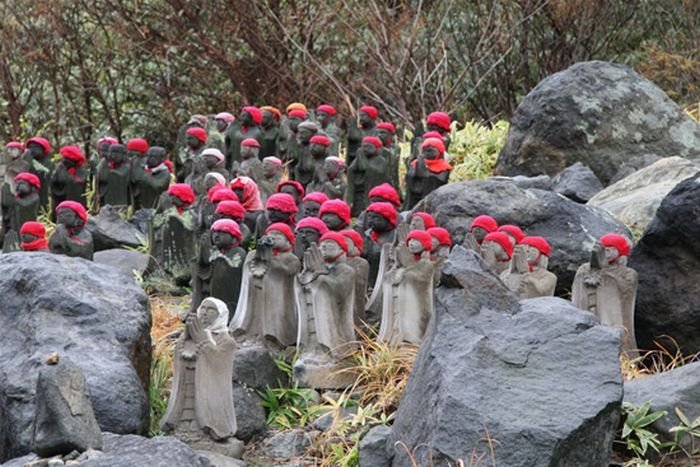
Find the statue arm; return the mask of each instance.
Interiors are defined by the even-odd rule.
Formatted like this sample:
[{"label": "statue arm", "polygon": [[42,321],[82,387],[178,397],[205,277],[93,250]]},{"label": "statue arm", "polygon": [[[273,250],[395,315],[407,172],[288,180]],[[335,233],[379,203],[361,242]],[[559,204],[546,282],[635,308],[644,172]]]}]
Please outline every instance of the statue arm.
[{"label": "statue arm", "polygon": [[294,275],[298,273],[301,267],[301,263],[297,257],[292,254],[286,255],[286,257],[277,259],[277,260],[270,261],[270,269],[275,269],[281,271],[286,275]]}]

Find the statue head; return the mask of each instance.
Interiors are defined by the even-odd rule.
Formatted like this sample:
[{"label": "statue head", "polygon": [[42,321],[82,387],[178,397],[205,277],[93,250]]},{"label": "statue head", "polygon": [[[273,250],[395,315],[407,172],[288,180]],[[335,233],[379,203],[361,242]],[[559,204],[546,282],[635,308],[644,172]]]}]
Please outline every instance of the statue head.
[{"label": "statue head", "polygon": [[281,118],[281,112],[277,108],[270,106],[265,106],[260,108],[262,117],[262,121],[261,123],[262,127],[268,129],[280,124]]},{"label": "statue head", "polygon": [[29,172],[22,172],[14,177],[15,187],[15,191],[16,195],[22,198],[31,194],[39,191],[41,187],[40,179],[36,175]]},{"label": "statue head", "polygon": [[289,222],[295,216],[298,211],[297,206],[293,197],[286,193],[275,193],[269,197],[266,203],[266,217],[271,223],[284,222]]},{"label": "statue head", "polygon": [[432,248],[432,238],[428,232],[423,230],[413,230],[409,232],[406,240],[406,244],[409,251],[417,257],[425,251],[431,252]]},{"label": "statue head", "polygon": [[332,263],[343,257],[347,254],[348,248],[347,242],[345,238],[341,233],[333,231],[329,231],[320,238],[319,248],[323,258],[326,263]]},{"label": "statue head", "polygon": [[13,141],[6,144],[5,149],[6,154],[9,160],[15,160],[21,157],[25,150],[24,143]]},{"label": "statue head", "polygon": [[177,183],[169,186],[168,191],[169,198],[174,207],[175,206],[179,213],[182,213],[184,209],[192,205],[195,200],[195,195],[190,185],[183,183]]},{"label": "statue head", "polygon": [[435,220],[431,215],[425,212],[416,212],[412,214],[411,219],[409,226],[410,230],[427,230],[431,228],[436,226]]},{"label": "statue head", "polygon": [[242,127],[248,127],[252,125],[260,125],[262,122],[262,112],[257,107],[251,106],[246,106],[242,108],[239,118],[239,122]]},{"label": "statue head", "polygon": [[81,204],[73,201],[62,201],[56,208],[57,223],[65,226],[68,230],[75,231],[81,230],[87,222],[87,212]]},{"label": "statue head", "polygon": [[217,186],[226,187],[226,181],[225,177],[221,174],[217,172],[210,172],[205,175],[203,183],[204,183],[205,191],[208,193],[213,187]]},{"label": "statue head", "polygon": [[273,223],[266,229],[265,234],[260,239],[262,244],[271,246],[278,251],[288,251],[292,249],[295,239],[294,234],[289,225],[282,223]]},{"label": "statue head", "polygon": [[507,234],[513,246],[517,245],[525,236],[524,232],[517,226],[509,224],[499,226],[498,231]]},{"label": "statue head", "polygon": [[475,217],[470,226],[470,231],[474,236],[478,244],[481,244],[485,236],[489,233],[497,231],[498,225],[495,219],[490,216],[486,215],[482,215]]},{"label": "statue head", "polygon": [[206,144],[207,138],[207,132],[203,128],[197,127],[193,127],[186,130],[186,142],[187,146],[193,150],[198,150]]},{"label": "statue head", "polygon": [[336,179],[341,174],[345,167],[345,163],[341,158],[331,156],[326,158],[323,164],[323,170],[326,174],[329,179],[332,180]]},{"label": "statue head", "polygon": [[341,200],[333,199],[335,200],[329,200],[323,203],[319,211],[319,216],[324,223],[330,230],[337,231],[345,229],[351,223],[351,210],[347,203]]},{"label": "statue head", "polygon": [[298,128],[301,123],[307,119],[307,115],[306,111],[296,109],[288,112],[287,116],[287,120],[289,125],[290,130],[294,133],[298,133]]},{"label": "statue head", "polygon": [[328,197],[324,193],[320,192],[311,192],[304,197],[302,201],[301,208],[304,218],[309,217],[319,217],[319,213],[321,205],[327,201],[328,201]]},{"label": "statue head", "polygon": [[319,159],[324,158],[327,154],[328,147],[329,147],[331,142],[329,138],[324,135],[317,134],[312,137],[311,136],[309,149],[311,154],[315,159]]},{"label": "statue head", "polygon": [[313,243],[318,244],[321,236],[328,232],[328,229],[324,223],[319,219],[315,217],[308,217],[301,220],[296,226],[297,240],[301,242],[304,250],[308,248]]},{"label": "statue head", "polygon": [[374,136],[368,136],[363,138],[361,144],[360,149],[366,156],[370,158],[376,156],[379,150],[382,146],[382,142],[378,137]]},{"label": "statue head", "polygon": [[505,233],[496,231],[498,232],[492,232],[485,236],[481,245],[484,248],[489,248],[493,251],[496,258],[499,261],[505,262],[511,259],[513,252],[513,246],[509,238]]},{"label": "statue head", "polygon": [[628,257],[630,253],[630,244],[626,237],[619,234],[611,233],[612,234],[607,234],[601,237],[599,241],[605,248],[605,256],[608,264],[619,264],[626,265]]},{"label": "statue head", "polygon": [[197,309],[197,317],[212,343],[214,343],[211,334],[228,333],[228,319],[229,311],[227,305],[222,301],[212,297],[208,297],[203,300]]},{"label": "statue head", "polygon": [[432,227],[426,231],[431,235],[432,239],[432,251],[437,252],[441,252],[443,251],[448,254],[452,244],[451,236],[447,230],[441,227]]},{"label": "statue head", "polygon": [[210,228],[212,237],[212,242],[218,249],[222,251],[239,246],[242,239],[241,231],[239,226],[235,221],[228,219],[219,219],[214,222]]},{"label": "statue head", "polygon": [[23,224],[20,228],[20,239],[22,243],[28,244],[34,242],[38,240],[44,240],[46,235],[46,230],[43,224],[33,221],[28,221]]},{"label": "statue head", "polygon": [[349,230],[344,230],[340,233],[346,238],[346,240],[348,247],[348,257],[357,257],[362,255],[363,251],[363,241],[362,237],[358,232],[354,230],[348,229]]},{"label": "statue head", "polygon": [[127,153],[127,149],[124,145],[118,144],[112,144],[110,147],[106,157],[109,162],[117,167],[127,161],[128,157]]},{"label": "statue head", "polygon": [[451,131],[450,125],[451,121],[450,117],[447,113],[443,112],[434,112],[429,114],[426,120],[426,127],[428,131],[436,131],[442,134],[447,133]]},{"label": "statue head", "polygon": [[318,125],[314,122],[308,120],[299,124],[298,128],[297,137],[297,142],[302,145],[306,145],[310,144],[311,139],[318,131]]},{"label": "statue head", "polygon": [[375,106],[371,106],[367,105],[360,107],[359,116],[359,121],[360,125],[364,128],[369,128],[373,127],[378,116],[378,112]]},{"label": "statue head", "polygon": [[370,203],[379,202],[388,202],[392,204],[397,208],[400,206],[401,202],[399,195],[397,191],[391,184],[387,183],[383,183],[376,186],[371,189],[368,194],[368,199]]},{"label": "statue head", "polygon": [[217,131],[223,133],[234,120],[234,116],[227,112],[220,112],[215,117],[215,124]]},{"label": "statue head", "polygon": [[380,202],[370,204],[366,211],[367,221],[370,228],[371,229],[376,232],[386,232],[392,230],[396,227],[398,220],[398,215],[395,208],[391,203]]},{"label": "statue head", "polygon": [[333,118],[337,113],[336,109],[332,106],[327,104],[324,104],[319,106],[316,110],[316,119],[320,126],[324,128],[330,124]]},{"label": "statue head", "polygon": [[158,166],[163,163],[166,157],[166,152],[165,148],[158,146],[153,146],[148,149],[147,156],[147,160],[146,162],[148,167],[153,168]]},{"label": "statue head", "polygon": [[59,152],[62,157],[62,162],[65,167],[69,169],[71,168],[80,167],[85,163],[86,159],[81,149],[78,146],[72,145],[61,147]]},{"label": "statue head", "polygon": [[549,243],[542,237],[536,236],[527,236],[519,243],[524,248],[528,263],[531,271],[537,268],[547,269],[548,261],[551,250]]},{"label": "statue head", "polygon": [[421,146],[421,154],[424,159],[431,160],[435,160],[443,157],[445,150],[444,144],[442,140],[437,138],[428,138],[424,140]]},{"label": "statue head", "polygon": [[41,160],[51,152],[51,146],[49,142],[46,138],[40,137],[34,137],[27,140],[26,145],[26,152],[34,159]]},{"label": "statue head", "polygon": [[[127,150],[127,156],[132,159],[137,158],[145,157],[149,149],[149,143],[145,139],[141,138],[133,138],[127,142],[126,148]],[[116,144],[116,140],[115,142],[112,144]]]},{"label": "statue head", "polygon": [[281,171],[282,165],[282,161],[278,158],[274,156],[268,156],[263,159],[262,164],[262,169],[263,175],[266,179],[270,179],[274,177]]},{"label": "statue head", "polygon": [[305,194],[305,189],[299,182],[291,180],[287,180],[278,184],[277,189],[277,193],[284,193],[292,196],[296,204],[300,204]]},{"label": "statue head", "polygon": [[241,143],[240,147],[240,151],[242,159],[246,160],[254,158],[257,158],[261,147],[260,143],[256,139],[252,138],[245,138]]},{"label": "statue head", "polygon": [[375,131],[376,135],[382,142],[384,146],[391,146],[393,142],[393,138],[396,131],[395,126],[390,122],[379,122],[375,127]]},{"label": "statue head", "polygon": [[203,158],[205,165],[208,170],[212,170],[218,166],[223,166],[225,161],[225,157],[223,153],[219,149],[213,148],[207,148],[201,153],[201,157]]}]

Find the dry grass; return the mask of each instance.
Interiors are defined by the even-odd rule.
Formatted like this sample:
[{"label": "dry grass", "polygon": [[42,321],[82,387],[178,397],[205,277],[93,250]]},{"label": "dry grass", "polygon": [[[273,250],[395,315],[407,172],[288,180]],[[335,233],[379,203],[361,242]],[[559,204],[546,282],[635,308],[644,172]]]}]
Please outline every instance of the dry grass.
[{"label": "dry grass", "polygon": [[624,380],[628,380],[665,372],[673,370],[675,368],[700,360],[700,352],[687,356],[683,355],[676,341],[671,336],[663,336],[654,342],[656,348],[642,353],[637,357],[630,359],[623,354],[620,358],[621,369]]}]

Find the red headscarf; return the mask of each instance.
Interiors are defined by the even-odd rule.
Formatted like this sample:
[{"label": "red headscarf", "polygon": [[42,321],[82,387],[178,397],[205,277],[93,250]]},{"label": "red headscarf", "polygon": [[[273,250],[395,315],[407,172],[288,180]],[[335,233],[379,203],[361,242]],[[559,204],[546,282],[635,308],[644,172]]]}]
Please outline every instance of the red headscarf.
[{"label": "red headscarf", "polygon": [[334,200],[329,200],[323,203],[319,211],[319,218],[322,218],[324,214],[328,213],[337,215],[346,225],[349,225],[351,221],[351,212],[350,208],[346,202],[336,199],[332,199]]},{"label": "red headscarf", "polygon": [[83,205],[77,202],[68,200],[60,203],[56,208],[56,214],[62,209],[69,209],[75,212],[82,221],[86,224],[87,222],[87,213]]},{"label": "red headscarf", "polygon": [[368,196],[369,199],[377,197],[385,200],[392,203],[397,207],[401,204],[399,196],[397,190],[393,186],[388,183],[383,183],[377,186],[376,186],[369,191]]},{"label": "red headscarf", "polygon": [[451,237],[448,231],[441,227],[433,227],[427,230],[430,235],[438,240],[439,245],[448,246],[448,247],[452,246],[452,242]]},{"label": "red headscarf", "polygon": [[329,231],[327,226],[318,218],[314,217],[306,217],[299,221],[296,226],[295,230],[298,231],[303,228],[310,228],[316,230],[319,234],[324,235]]},{"label": "red headscarf", "polygon": [[244,219],[245,215],[245,210],[241,204],[237,201],[225,201],[218,202],[218,204],[215,211],[217,214],[221,214],[227,216],[237,219]]},{"label": "red headscarf", "polygon": [[426,231],[431,228],[436,226],[435,220],[434,220],[433,216],[428,213],[424,212],[416,212],[412,214],[411,219],[415,217],[419,217],[423,220],[424,226]]},{"label": "red headscarf", "polygon": [[27,234],[31,235],[37,238],[37,239],[30,242],[21,242],[22,251],[35,251],[48,249],[48,242],[45,237],[46,233],[45,227],[39,222],[30,221],[23,224],[20,229],[20,235]]},{"label": "red headscarf", "polygon": [[350,239],[358,250],[360,256],[363,252],[364,243],[361,235],[357,231],[350,229],[346,230],[339,232],[344,236]]},{"label": "red headscarf", "polygon": [[513,252],[513,245],[509,237],[505,233],[496,231],[498,232],[492,232],[486,235],[482,242],[482,246],[484,242],[491,241],[496,243],[500,245],[505,251],[509,260],[512,256]]},{"label": "red headscarf", "polygon": [[231,190],[240,189],[244,190],[241,202],[247,212],[259,211],[264,209],[257,184],[249,177],[240,176],[231,181],[230,186]]},{"label": "red headscarf", "polygon": [[267,201],[266,205],[266,209],[272,209],[280,211],[286,213],[291,214],[295,214],[298,212],[298,208],[293,197],[286,193],[275,193],[270,196]]},{"label": "red headscarf", "polygon": [[33,186],[38,190],[41,188],[41,183],[39,178],[35,174],[28,172],[21,172],[15,176],[14,180],[15,184],[20,181],[24,181]]},{"label": "red headscarf", "polygon": [[239,225],[234,221],[230,219],[219,219],[214,222],[209,230],[214,231],[227,232],[240,241],[242,240],[242,236]]}]

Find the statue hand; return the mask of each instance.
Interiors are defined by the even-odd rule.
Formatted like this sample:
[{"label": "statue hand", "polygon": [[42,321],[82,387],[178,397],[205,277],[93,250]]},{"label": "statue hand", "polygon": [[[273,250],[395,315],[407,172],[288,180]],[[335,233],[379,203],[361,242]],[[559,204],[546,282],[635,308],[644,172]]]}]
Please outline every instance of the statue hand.
[{"label": "statue hand", "polygon": [[194,351],[190,350],[183,350],[181,354],[181,356],[184,360],[191,361],[195,361],[196,359],[196,354]]},{"label": "statue hand", "polygon": [[599,274],[594,274],[588,276],[584,278],[584,285],[591,287],[596,287],[600,285],[600,278]]},{"label": "statue hand", "polygon": [[481,245],[481,255],[484,261],[491,267],[495,265],[497,261],[495,252],[494,248],[491,244],[487,243],[486,245]]},{"label": "statue hand", "polygon": [[326,269],[325,263],[319,248],[317,244],[312,243],[307,251],[309,254],[310,262],[309,266],[311,271],[316,274],[319,274],[327,272],[327,267]]},{"label": "statue hand", "polygon": [[480,252],[480,247],[475,237],[472,233],[468,233],[465,237],[463,242],[463,246],[468,249],[470,249],[478,253]]},{"label": "statue hand", "polygon": [[605,248],[600,242],[596,242],[592,250],[591,254],[590,265],[591,269],[600,269],[607,265],[607,259],[605,255]]},{"label": "statue hand", "polygon": [[187,319],[186,324],[187,330],[189,335],[194,342],[198,344],[206,340],[206,336],[201,324],[201,322],[197,316],[192,313]]},{"label": "statue hand", "polygon": [[407,237],[410,231],[410,226],[404,222],[403,222],[398,225],[396,230],[395,245],[405,245],[406,243]]},{"label": "statue hand", "polygon": [[395,249],[395,255],[397,263],[403,268],[411,266],[415,264],[416,262],[414,255],[410,252],[405,244],[399,244]]},{"label": "statue hand", "polygon": [[526,253],[522,245],[515,245],[514,251],[512,259],[511,270],[515,270],[515,272],[522,274],[529,272],[529,266]]}]

